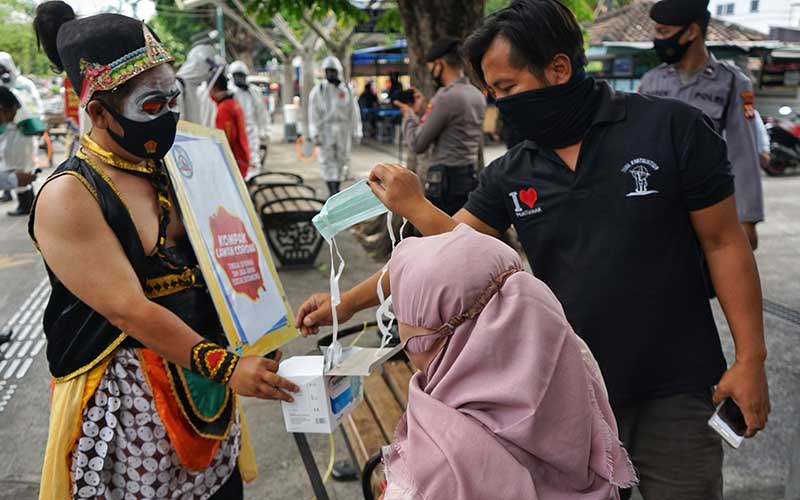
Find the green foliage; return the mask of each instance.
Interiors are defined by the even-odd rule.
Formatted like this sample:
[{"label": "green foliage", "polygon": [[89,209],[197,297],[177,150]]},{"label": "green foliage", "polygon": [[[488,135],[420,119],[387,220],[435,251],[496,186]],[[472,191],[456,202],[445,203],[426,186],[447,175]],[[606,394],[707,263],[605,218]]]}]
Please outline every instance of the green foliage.
[{"label": "green foliage", "polygon": [[249,10],[254,10],[267,15],[270,18],[276,14],[280,13],[288,20],[300,20],[305,12],[310,12],[312,17],[318,20],[323,18],[330,12],[335,12],[339,20],[348,18],[355,21],[362,21],[366,15],[347,0],[250,0],[243,3],[247,6]]},{"label": "green foliage", "polygon": [[486,0],[484,11],[486,15],[490,14],[504,8],[510,4],[510,0]]},{"label": "green foliage", "polygon": [[9,52],[22,73],[46,76],[52,75],[50,62],[45,55],[38,50],[34,31],[31,23],[36,10],[36,3],[32,0],[0,0],[0,17],[3,21],[0,25],[0,51]]},{"label": "green foliage", "polygon": [[[570,8],[580,22],[590,22],[593,17],[594,9],[599,0],[561,0],[565,5]],[[511,3],[511,0],[486,0],[484,12],[488,15],[507,6]],[[632,0],[617,0],[621,2],[629,2]]]},{"label": "green foliage", "polygon": [[198,9],[182,11],[177,8],[174,0],[156,0],[156,15],[148,22],[158,35],[162,42],[176,58],[178,64],[183,63],[195,37],[210,30],[215,29],[215,9],[208,7],[202,7]]},{"label": "green foliage", "polygon": [[38,50],[35,33],[30,23],[5,23],[0,23],[0,51],[5,51],[12,55],[15,63],[23,74],[33,74],[43,76],[52,76],[51,65],[46,56]]}]

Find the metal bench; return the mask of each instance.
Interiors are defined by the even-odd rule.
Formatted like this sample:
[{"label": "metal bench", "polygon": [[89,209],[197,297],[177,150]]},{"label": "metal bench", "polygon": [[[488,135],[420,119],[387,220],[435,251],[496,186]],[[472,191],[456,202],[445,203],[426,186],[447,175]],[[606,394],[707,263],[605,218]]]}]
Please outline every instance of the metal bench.
[{"label": "metal bench", "polygon": [[[318,199],[314,189],[301,183],[303,179],[293,174],[270,174],[258,175],[249,181],[249,186],[251,198],[257,211],[260,215],[268,243],[282,267],[312,267],[321,249],[323,240],[311,223],[312,218],[319,212],[324,204],[323,200]],[[262,182],[252,182],[255,178]]]}]

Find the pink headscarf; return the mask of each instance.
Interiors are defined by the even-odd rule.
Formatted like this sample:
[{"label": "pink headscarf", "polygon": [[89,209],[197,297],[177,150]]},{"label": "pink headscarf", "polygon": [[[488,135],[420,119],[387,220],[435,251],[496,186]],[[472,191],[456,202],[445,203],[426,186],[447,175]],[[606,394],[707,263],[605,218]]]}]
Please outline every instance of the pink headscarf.
[{"label": "pink headscarf", "polygon": [[[422,499],[607,500],[618,498],[617,486],[628,487],[637,480],[627,454],[619,442],[617,428],[600,375],[593,370],[594,359],[584,359],[580,341],[567,322],[562,307],[548,287],[528,273],[520,271],[508,276],[477,317],[457,326],[444,349],[429,364],[426,371],[416,373],[410,382],[408,408],[398,426],[392,448],[385,458],[390,479],[402,482]],[[523,269],[518,254],[501,242],[462,225],[450,233],[432,237],[407,239],[396,249],[389,268],[396,319],[406,324],[435,330],[474,306],[491,284],[508,271]]]}]

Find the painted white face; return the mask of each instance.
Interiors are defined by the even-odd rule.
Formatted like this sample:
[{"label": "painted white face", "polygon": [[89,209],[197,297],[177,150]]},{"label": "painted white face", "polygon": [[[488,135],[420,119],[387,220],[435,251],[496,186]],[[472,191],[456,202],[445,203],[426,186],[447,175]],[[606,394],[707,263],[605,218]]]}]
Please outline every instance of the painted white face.
[{"label": "painted white face", "polygon": [[121,114],[127,118],[141,122],[150,121],[168,112],[178,112],[177,98],[180,93],[173,70],[169,65],[163,64],[142,74],[133,81],[134,86],[124,101]]}]

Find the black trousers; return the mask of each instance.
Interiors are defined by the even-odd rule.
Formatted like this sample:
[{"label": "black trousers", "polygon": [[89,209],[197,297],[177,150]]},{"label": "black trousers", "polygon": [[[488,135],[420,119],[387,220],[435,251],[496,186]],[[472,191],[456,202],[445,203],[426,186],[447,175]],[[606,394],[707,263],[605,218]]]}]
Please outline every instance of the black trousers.
[{"label": "black trousers", "polygon": [[[723,500],[723,451],[721,439],[707,424],[715,409],[709,389],[695,392],[670,396],[614,408],[619,430],[619,435],[640,475],[639,490],[645,500]],[[620,499],[627,500],[632,496],[630,490],[623,490]]]},{"label": "black trousers", "polygon": [[208,500],[239,500],[243,499],[243,483],[238,466],[237,466],[229,478]]},{"label": "black trousers", "polygon": [[435,206],[451,216],[460,210],[466,203],[470,194],[478,185],[476,170],[474,165],[456,166],[434,165],[429,168],[426,178],[425,185],[426,196]]}]

